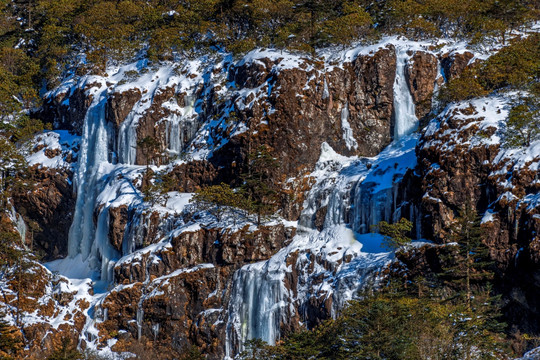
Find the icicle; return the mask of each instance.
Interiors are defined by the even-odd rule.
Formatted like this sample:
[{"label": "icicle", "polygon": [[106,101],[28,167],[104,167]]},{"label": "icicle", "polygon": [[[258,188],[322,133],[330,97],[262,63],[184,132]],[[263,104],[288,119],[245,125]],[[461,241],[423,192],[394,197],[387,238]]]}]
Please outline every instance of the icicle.
[{"label": "icicle", "polygon": [[144,309],[142,308],[142,304],[144,300],[144,296],[141,296],[141,297],[137,305],[136,317],[137,329],[137,339],[140,340],[142,335],[142,325],[144,317]]},{"label": "icicle", "polygon": [[330,94],[326,77],[325,75],[324,80],[324,85],[323,89],[322,100],[325,100],[329,98],[330,96]]},{"label": "icicle", "polygon": [[343,134],[343,138],[345,141],[346,145],[349,150],[358,149],[358,143],[354,137],[352,129],[348,121],[349,117],[349,107],[347,102],[341,112],[341,123]]},{"label": "icicle", "polygon": [[231,358],[234,352],[242,352],[245,341],[253,339],[260,339],[272,345],[279,339],[281,322],[284,316],[283,312],[286,306],[282,282],[284,273],[280,271],[269,271],[267,262],[264,262],[246,266],[237,271],[234,278],[234,284],[229,309],[229,320],[227,330],[226,356]]},{"label": "icicle", "polygon": [[127,118],[123,121],[119,129],[118,134],[118,157],[119,163],[127,164],[131,165],[135,164],[136,159],[137,143],[137,135],[136,130],[137,122],[135,119],[136,113],[133,111],[128,114]]},{"label": "icicle", "polygon": [[15,213],[16,221],[16,228],[20,235],[22,240],[23,244],[27,241],[26,240],[27,227],[22,216],[17,213]]},{"label": "icicle", "polygon": [[98,217],[97,229],[96,229],[92,252],[94,262],[91,266],[98,267],[101,263],[101,280],[105,286],[112,282],[114,264],[116,260],[120,258],[120,254],[113,248],[108,239],[109,221],[109,208],[104,208],[101,212]]}]

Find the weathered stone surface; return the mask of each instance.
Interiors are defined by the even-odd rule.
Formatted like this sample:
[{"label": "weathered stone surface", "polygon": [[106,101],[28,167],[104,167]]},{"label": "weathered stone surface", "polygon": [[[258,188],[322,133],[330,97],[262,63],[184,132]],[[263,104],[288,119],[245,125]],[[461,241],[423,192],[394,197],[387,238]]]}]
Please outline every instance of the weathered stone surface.
[{"label": "weathered stone surface", "polygon": [[441,63],[444,73],[447,78],[447,81],[460,76],[462,72],[466,69],[469,64],[470,60],[474,58],[474,54],[468,51],[464,51],[466,52],[459,53],[446,54],[442,56]]},{"label": "weathered stone surface", "polygon": [[[233,76],[242,78],[246,84],[262,86],[262,92],[274,89],[264,101],[255,101],[253,105],[237,112],[238,119],[246,123],[249,130],[230,139],[228,143],[215,153],[212,160],[217,166],[225,166],[223,172],[228,173],[232,179],[237,172],[241,171],[249,153],[263,144],[269,147],[280,164],[279,174],[275,178],[296,176],[312,170],[319,157],[321,144],[326,141],[338,152],[346,154],[375,155],[391,141],[392,127],[393,91],[396,61],[395,49],[391,46],[380,50],[371,55],[360,56],[351,62],[327,72],[320,71],[323,65],[306,59],[303,67],[288,69],[273,69],[274,64],[270,61],[263,61],[253,68],[237,69]],[[344,126],[341,115],[348,112],[348,121],[356,146],[347,143],[344,139]],[[264,79],[256,73],[267,74]],[[261,64],[265,64],[265,70],[260,70]],[[246,79],[258,79],[252,83]]]},{"label": "weathered stone surface", "polygon": [[442,123],[437,130],[428,136],[424,136],[417,149],[418,156],[420,160],[416,171],[422,179],[418,201],[422,205],[423,219],[423,236],[440,242],[449,241],[448,233],[460,210],[468,203],[482,215],[489,207],[493,214],[493,220],[484,222],[482,228],[485,235],[484,241],[490,250],[490,256],[497,262],[498,270],[497,285],[503,292],[504,296],[508,302],[505,311],[512,323],[518,324],[524,332],[539,332],[540,303],[535,295],[540,291],[540,249],[538,245],[540,229],[537,207],[529,207],[521,200],[528,194],[538,193],[537,182],[538,172],[529,169],[527,164],[517,168],[511,159],[495,159],[500,153],[499,143],[490,145],[472,141],[473,137],[480,138],[488,138],[496,132],[495,128],[480,129],[478,123],[484,118],[476,117],[477,110],[472,106],[453,111]]},{"label": "weathered stone surface", "polygon": [[122,253],[122,243],[123,241],[127,223],[128,223],[128,205],[122,205],[118,207],[113,207],[109,208],[109,231],[108,236],[110,244],[119,252]]},{"label": "weathered stone surface", "polygon": [[[201,228],[195,231],[183,232],[171,240],[171,246],[164,249],[153,255],[149,253],[144,254],[135,261],[120,264],[115,267],[115,280],[119,283],[124,284],[141,281],[150,276],[162,276],[172,272],[176,269],[186,268],[205,263],[210,263],[220,266],[240,266],[244,264],[268,259],[292,239],[295,230],[282,225],[263,226],[251,232],[248,226],[236,232],[227,229],[211,228]],[[155,255],[159,256],[160,262],[153,261]]]},{"label": "weathered stone surface", "polygon": [[[234,186],[240,185],[239,175],[246,171],[250,153],[262,145],[266,145],[280,166],[272,172],[273,179],[285,188],[280,204],[280,215],[292,221],[298,220],[306,192],[312,187],[309,176],[320,156],[321,145],[326,142],[342,155],[375,156],[393,140],[393,89],[396,71],[396,51],[392,45],[329,68],[317,60],[307,58],[296,68],[282,68],[279,60],[260,59],[230,67],[227,80],[237,86],[224,99],[218,98],[218,85],[194,91],[200,112],[181,133],[185,144],[192,140],[192,130],[208,119],[218,118],[226,103],[234,105],[235,121],[244,123],[247,129],[232,137],[231,128],[223,126],[210,129],[213,139],[227,139],[207,160],[188,161],[177,165],[170,173],[177,183],[170,190],[192,192],[202,187],[223,181]],[[120,351],[139,347],[158,350],[154,358],[167,357],[167,351],[180,351],[191,344],[196,345],[213,359],[223,359],[228,305],[234,273],[243,265],[268,259],[289,243],[296,231],[283,225],[262,226],[255,230],[248,227],[238,230],[203,227],[180,233],[159,244],[176,224],[177,216],[147,209],[132,209],[125,205],[109,209],[109,241],[117,251],[122,252],[127,234],[130,238],[130,246],[139,251],[132,259],[119,261],[114,268],[115,290],[110,292],[96,309],[100,341],[118,338],[115,350]],[[176,86],[157,88],[147,110],[140,114],[136,130],[137,141],[149,136],[157,140],[161,151],[167,150],[169,118],[179,116],[165,103],[172,102],[183,108],[187,103],[186,93],[178,94]],[[437,59],[430,53],[416,52],[407,68],[407,77],[419,118],[429,113],[437,71]],[[295,297],[308,276],[319,266],[331,272],[351,259],[347,257],[332,262],[313,251],[305,250],[290,254],[286,260],[292,270],[286,274],[285,285]],[[288,323],[282,325],[284,333],[298,329],[301,321],[311,327],[330,316],[335,300],[322,289],[304,302],[298,301]],[[117,129],[145,94],[138,90],[110,93],[105,110],[107,119]],[[449,207],[441,210],[441,219],[433,220],[443,232],[453,209]],[[327,207],[321,207],[312,220],[317,229],[322,229]],[[142,165],[149,162],[139,147],[135,164]],[[324,281],[315,273],[308,284],[314,289]],[[407,194],[419,199],[418,186],[411,186]],[[471,184],[481,178],[471,170],[467,181]],[[439,183],[441,193],[455,185]],[[137,230],[128,226],[139,215]],[[165,164],[168,159],[154,159],[155,164]],[[151,177],[145,175],[141,183],[148,185]],[[451,200],[457,204],[466,194]],[[426,201],[425,210],[434,212]],[[153,248],[141,249],[154,243]],[[96,215],[104,208],[97,208]],[[63,116],[60,110],[55,116]]]},{"label": "weathered stone surface", "polygon": [[87,90],[94,86],[101,86],[98,84],[89,84],[84,87],[77,87],[71,92],[63,92],[53,97],[46,99],[40,111],[36,115],[46,123],[52,123],[55,129],[61,129],[73,131],[81,136],[84,121],[86,113],[93,99],[92,95],[87,94]]},{"label": "weathered stone surface", "polygon": [[16,208],[30,226],[26,241],[35,251],[44,255],[44,260],[53,260],[67,255],[68,234],[75,208],[75,198],[70,183],[71,174],[69,170],[41,169],[36,166],[28,170],[35,182],[33,188],[28,191],[24,189],[18,189],[13,196]]},{"label": "weathered stone surface", "polygon": [[[102,306],[108,313],[107,319],[99,324],[100,335],[103,341],[112,337],[119,337],[119,342],[115,347],[116,350],[128,349],[132,343],[146,339],[152,341],[147,345],[154,348],[163,348],[167,352],[156,354],[157,359],[167,359],[172,354],[180,354],[191,345],[197,346],[212,359],[221,359],[224,355],[224,345],[226,326],[226,298],[230,295],[226,279],[232,278],[233,268],[225,267],[201,266],[203,267],[188,269],[158,278],[152,277],[150,282],[144,284],[139,282],[110,293],[105,299]],[[118,332],[126,332],[120,338]]]},{"label": "weathered stone surface", "polygon": [[416,116],[421,119],[428,114],[431,110],[433,93],[435,88],[436,81],[438,74],[438,60],[436,56],[432,54],[420,51],[416,51],[412,57],[406,69],[406,76],[413,100],[416,106]]},{"label": "weathered stone surface", "polygon": [[133,88],[121,93],[115,92],[109,95],[108,100],[107,98],[106,112],[105,116],[108,121],[114,124],[117,130],[128,115],[132,110],[135,104],[141,99],[142,95],[139,89]]}]

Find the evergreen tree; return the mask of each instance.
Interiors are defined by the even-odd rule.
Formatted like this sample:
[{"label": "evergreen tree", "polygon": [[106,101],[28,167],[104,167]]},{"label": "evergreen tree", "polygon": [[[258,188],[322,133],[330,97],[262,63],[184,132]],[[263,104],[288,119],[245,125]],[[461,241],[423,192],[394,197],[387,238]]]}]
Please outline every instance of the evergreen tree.
[{"label": "evergreen tree", "polygon": [[255,151],[248,154],[248,158],[247,171],[240,176],[243,182],[241,189],[242,194],[248,199],[249,211],[256,214],[258,226],[263,216],[272,214],[277,208],[279,184],[275,182],[274,172],[279,166],[277,160],[271,155],[269,147],[262,145]]},{"label": "evergreen tree", "polygon": [[389,249],[395,250],[408,244],[411,242],[411,238],[407,236],[413,228],[413,224],[408,220],[402,217],[398,222],[391,224],[385,221],[378,222],[380,223],[372,228],[377,231],[384,236],[385,241],[384,244]]},{"label": "evergreen tree", "polygon": [[142,153],[145,158],[146,162],[146,170],[148,173],[150,164],[158,159],[161,155],[159,152],[160,145],[158,141],[154,137],[150,136],[146,136],[146,137],[142,139],[137,142],[137,147],[140,148]]},{"label": "evergreen tree", "polygon": [[451,265],[445,268],[442,277],[448,285],[455,289],[458,295],[464,299],[467,309],[471,310],[471,301],[473,297],[473,288],[475,284],[484,284],[494,278],[493,260],[492,262],[489,257],[489,250],[483,242],[483,234],[480,224],[480,219],[474,209],[468,204],[459,214],[451,229],[450,241],[456,244]]},{"label": "evergreen tree", "polygon": [[526,147],[530,146],[531,142],[539,138],[540,136],[540,112],[539,97],[533,94],[526,96],[522,96],[515,102],[509,113],[506,131],[506,144],[513,147],[525,146]]},{"label": "evergreen tree", "polygon": [[10,141],[6,140],[3,136],[0,135],[0,208],[4,209],[8,209],[8,199],[13,189],[19,183],[18,179],[21,174],[26,168],[26,163],[25,159]]},{"label": "evergreen tree", "polygon": [[67,337],[63,337],[60,347],[55,350],[46,360],[78,360],[83,359],[83,355],[77,350],[76,345],[74,345],[71,339]]},{"label": "evergreen tree", "polygon": [[245,209],[248,205],[246,199],[239,192],[235,192],[228,184],[222,183],[218,185],[209,186],[198,190],[190,201],[196,203],[200,209],[208,211],[215,216],[219,223],[222,219],[224,213],[230,208],[236,208]]}]

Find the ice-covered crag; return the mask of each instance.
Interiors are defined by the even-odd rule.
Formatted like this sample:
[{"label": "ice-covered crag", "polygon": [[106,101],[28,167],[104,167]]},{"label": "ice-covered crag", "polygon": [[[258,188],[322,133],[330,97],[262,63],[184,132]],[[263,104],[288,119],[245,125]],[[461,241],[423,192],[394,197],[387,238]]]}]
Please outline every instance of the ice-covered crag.
[{"label": "ice-covered crag", "polygon": [[362,287],[375,281],[380,270],[392,260],[392,253],[382,245],[382,236],[368,232],[371,226],[383,220],[391,222],[399,219],[401,203],[397,203],[400,179],[416,165],[415,148],[418,136],[412,135],[396,141],[375,158],[344,157],[338,154],[327,144],[323,144],[321,155],[315,171],[311,175],[315,182],[305,201],[297,232],[291,244],[266,261],[245,266],[235,273],[232,295],[229,305],[229,321],[227,331],[227,353],[230,357],[242,349],[242,345],[246,340],[258,338],[272,344],[279,338],[283,330],[292,330],[303,324],[311,328],[322,319],[336,316],[346,303],[355,297]]},{"label": "ice-covered crag", "polygon": [[[174,343],[177,350],[194,343],[216,359],[237,354],[245,340],[257,337],[272,343],[284,332],[304,325],[310,327],[322,319],[334,316],[393,257],[380,245],[381,237],[369,233],[372,225],[406,216],[417,223],[418,208],[407,200],[400,183],[408,170],[416,166],[414,131],[442,77],[437,56],[424,44],[385,39],[382,43],[332,54],[320,53],[324,61],[273,50],[253,51],[237,62],[227,54],[153,68],[143,61],[110,71],[107,77],[90,76],[68,82],[51,94],[49,108],[56,104],[56,125],[61,127],[71,118],[71,128],[82,135],[73,184],[78,195],[70,232],[68,258],[47,265],[72,278],[92,278],[96,295],[92,299],[82,340],[95,347],[117,338],[116,349],[120,351],[136,341],[152,341],[158,346]],[[265,144],[281,165],[271,176],[288,192],[276,216],[258,227],[251,220],[233,220],[234,211],[222,222],[187,205],[192,191],[201,186],[225,181],[235,186],[250,157],[250,151]],[[157,173],[173,177],[173,191],[152,200],[143,190],[156,183]],[[141,144],[150,137],[157,144],[150,155]],[[84,116],[75,118],[68,110],[77,107]]]},{"label": "ice-covered crag", "polygon": [[423,213],[422,228],[428,238],[443,241],[460,209],[466,204],[475,208],[481,218],[482,226],[491,255],[497,262],[501,278],[501,285],[511,290],[505,312],[512,321],[538,331],[537,313],[540,283],[536,280],[540,270],[538,254],[538,245],[540,230],[540,181],[540,140],[533,141],[527,146],[513,147],[508,144],[506,137],[507,119],[512,100],[518,97],[518,93],[506,93],[452,104],[427,126],[418,145],[418,157],[423,160],[417,164],[416,172],[421,181],[418,185],[420,192],[419,204]]},{"label": "ice-covered crag", "polygon": [[[246,340],[259,338],[271,344],[278,340],[283,329],[293,329],[301,323],[311,327],[323,318],[335,317],[347,302],[355,297],[361,288],[376,278],[378,271],[391,260],[392,254],[381,245],[381,235],[369,234],[371,227],[381,221],[399,221],[401,205],[398,201],[399,183],[407,171],[416,165],[415,147],[418,137],[410,134],[418,125],[413,99],[404,75],[410,58],[405,49],[397,49],[397,67],[394,85],[394,142],[374,158],[348,158],[338,154],[326,143],[322,144],[320,157],[312,176],[315,182],[305,201],[297,235],[291,244],[267,261],[243,267],[235,274],[233,292],[229,307],[229,322],[227,330],[227,355],[231,356],[242,350],[242,345]],[[347,103],[341,114],[342,124],[348,124],[349,109]],[[357,146],[355,138],[346,142],[348,147]],[[343,135],[351,134],[347,129]]]}]

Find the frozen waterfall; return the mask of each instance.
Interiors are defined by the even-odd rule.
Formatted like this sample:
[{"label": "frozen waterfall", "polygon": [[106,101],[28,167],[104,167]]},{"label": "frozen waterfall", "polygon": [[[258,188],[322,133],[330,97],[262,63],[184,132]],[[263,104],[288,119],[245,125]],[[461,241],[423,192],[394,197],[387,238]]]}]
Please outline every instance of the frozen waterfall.
[{"label": "frozen waterfall", "polygon": [[86,114],[83,130],[78,165],[74,179],[74,184],[77,190],[77,197],[74,218],[69,232],[68,251],[68,259],[75,259],[79,254],[91,269],[98,270],[101,266],[101,276],[103,280],[108,279],[108,272],[109,260],[117,256],[108,241],[108,213],[103,211],[99,214],[97,228],[94,224],[94,214],[97,198],[106,180],[106,174],[110,172],[112,164],[109,162],[112,154],[110,141],[112,132],[111,125],[106,122],[105,113],[106,96],[104,91],[94,93],[94,100]]},{"label": "frozen waterfall", "polygon": [[270,344],[274,345],[280,334],[280,325],[284,318],[283,308],[287,305],[282,283],[284,272],[281,268],[271,269],[271,262],[263,262],[243,267],[235,273],[232,298],[239,300],[230,302],[229,313],[237,315],[230,319],[227,330],[227,354],[233,354],[233,345],[242,350],[242,344],[249,339],[262,339]]},{"label": "frozen waterfall", "polygon": [[404,136],[411,133],[417,129],[418,125],[418,120],[415,113],[415,106],[406,77],[406,69],[408,61],[410,57],[407,53],[407,48],[397,48],[397,54],[396,75],[394,85],[394,140],[398,140]]},{"label": "frozen waterfall", "polygon": [[[389,261],[392,255],[381,248],[381,235],[369,233],[371,226],[383,220],[390,221],[397,220],[401,213],[398,197],[399,182],[407,171],[416,165],[415,149],[418,137],[414,132],[418,126],[414,104],[405,75],[409,56],[406,48],[398,48],[396,76],[394,84],[394,142],[374,158],[346,158],[334,152],[327,143],[323,144],[321,157],[313,174],[317,181],[306,198],[297,234],[290,245],[265,262],[247,265],[237,271],[234,277],[233,290],[229,306],[229,318],[227,332],[226,354],[229,359],[243,349],[243,342],[252,339],[259,338],[272,345],[279,339],[282,322],[293,316],[300,316],[297,320],[306,322],[304,309],[309,306],[309,298],[316,296],[332,300],[331,316],[336,316],[339,311],[376,272]],[[348,122],[348,105],[341,112],[343,134],[350,149],[358,146],[351,134]],[[314,220],[316,213],[322,209],[327,209],[322,231],[315,229]],[[286,279],[293,271],[297,283],[294,291],[285,286]],[[297,263],[288,263],[288,254],[297,254]],[[352,261],[341,264],[344,254],[352,255]],[[415,207],[409,213],[418,217]]]}]

